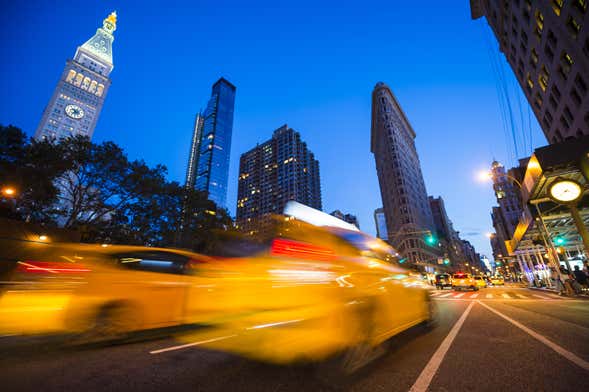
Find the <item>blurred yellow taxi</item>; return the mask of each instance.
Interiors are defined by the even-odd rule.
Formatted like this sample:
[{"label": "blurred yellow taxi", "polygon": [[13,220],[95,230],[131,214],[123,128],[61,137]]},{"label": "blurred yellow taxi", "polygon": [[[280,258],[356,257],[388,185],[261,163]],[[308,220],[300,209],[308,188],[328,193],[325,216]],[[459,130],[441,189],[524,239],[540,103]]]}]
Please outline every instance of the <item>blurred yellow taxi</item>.
[{"label": "blurred yellow taxi", "polygon": [[435,306],[430,297],[428,287],[419,274],[400,267],[398,253],[385,242],[360,232],[353,227],[331,221],[324,226],[309,217],[306,221],[290,216],[280,218],[279,223],[266,238],[238,249],[237,256],[212,258],[181,250],[123,246],[45,244],[17,260],[15,267],[0,294],[0,333],[35,333],[60,331],[75,334],[75,340],[84,342],[124,337],[130,332],[188,324],[199,326],[195,331],[177,336],[184,341],[277,363],[331,360],[346,373],[353,372],[375,353],[388,338],[421,323],[432,324],[436,316]]},{"label": "blurred yellow taxi", "polygon": [[267,249],[241,258],[226,259],[210,264],[200,272],[202,283],[211,290],[195,299],[202,302],[194,307],[211,329],[182,337],[187,343],[202,342],[204,346],[236,353],[252,358],[279,363],[325,359],[334,356],[352,372],[366,354],[394,335],[423,322],[432,322],[435,318],[435,308],[426,285],[419,273],[413,273],[398,265],[399,256],[391,247],[382,241],[357,231],[331,227],[320,227],[297,220],[286,220],[269,241]]},{"label": "blurred yellow taxi", "polygon": [[476,287],[479,288],[485,288],[487,287],[487,283],[484,277],[480,275],[475,275],[473,278],[475,282]]},{"label": "blurred yellow taxi", "polygon": [[466,289],[470,289],[475,291],[480,290],[474,278],[470,274],[466,273],[458,272],[453,275],[452,280],[452,288],[456,290]]},{"label": "blurred yellow taxi", "polygon": [[83,244],[22,244],[20,252],[23,256],[13,261],[13,268],[5,278],[0,295],[0,334],[31,334],[61,332],[81,333],[91,341],[121,336],[132,331],[178,325],[186,321],[186,305],[191,285],[195,278],[191,273],[193,264],[202,263],[208,259],[204,256],[184,251],[144,247],[87,245]]},{"label": "blurred yellow taxi", "polygon": [[504,285],[504,278],[501,276],[494,276],[492,277],[491,278],[491,282],[493,286]]}]

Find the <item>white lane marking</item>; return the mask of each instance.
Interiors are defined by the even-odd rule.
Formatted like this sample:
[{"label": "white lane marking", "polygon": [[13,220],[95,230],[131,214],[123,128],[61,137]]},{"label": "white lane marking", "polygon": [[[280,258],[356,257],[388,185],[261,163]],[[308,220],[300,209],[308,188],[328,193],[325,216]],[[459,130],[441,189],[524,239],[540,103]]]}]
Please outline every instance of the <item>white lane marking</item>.
[{"label": "white lane marking", "polygon": [[433,355],[409,391],[410,392],[426,392],[432,380],[444,358],[452,343],[458,333],[471,310],[474,304],[472,301],[459,319],[454,325],[449,333]]},{"label": "white lane marking", "polygon": [[531,294],[535,297],[547,300],[552,300],[552,298],[540,295],[535,294]]},{"label": "white lane marking", "polygon": [[438,297],[447,297],[451,295],[452,295],[452,293],[448,293],[446,294],[441,295]]},{"label": "white lane marking", "polygon": [[202,341],[185,344],[184,345],[174,346],[157,350],[151,351],[150,350],[150,354],[157,354],[170,351],[186,348],[213,342],[226,339],[228,338],[238,336],[236,335],[227,335],[229,336],[224,336],[210,339]]},{"label": "white lane marking", "polygon": [[506,320],[530,335],[556,352],[570,361],[574,363],[585,370],[589,371],[589,362],[588,362],[562,347],[543,336],[528,328],[522,324],[507,316],[493,308],[479,301],[476,301],[480,304],[485,307],[492,312]]},{"label": "white lane marking", "polygon": [[490,299],[488,298],[493,298],[493,295],[492,294],[488,294],[487,293],[486,298]]},{"label": "white lane marking", "polygon": [[503,292],[502,297],[507,299],[511,299],[511,298],[508,294],[504,293]]},{"label": "white lane marking", "polygon": [[462,293],[454,295],[454,298],[459,298],[465,295],[463,294],[465,293]]},{"label": "white lane marking", "polygon": [[477,298],[479,294],[477,293],[473,294],[469,297],[472,298]]}]

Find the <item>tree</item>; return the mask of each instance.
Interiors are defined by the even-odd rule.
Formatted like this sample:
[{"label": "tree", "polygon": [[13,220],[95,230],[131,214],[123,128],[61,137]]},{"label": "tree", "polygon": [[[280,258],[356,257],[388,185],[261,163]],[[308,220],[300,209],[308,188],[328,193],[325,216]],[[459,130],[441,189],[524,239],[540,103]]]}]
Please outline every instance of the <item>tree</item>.
[{"label": "tree", "polygon": [[53,219],[54,208],[59,192],[55,184],[55,179],[66,171],[68,167],[67,162],[63,161],[60,147],[45,141],[29,141],[24,133],[18,128],[10,125],[6,127],[0,125],[0,187],[9,186],[15,188],[15,209],[9,213],[3,211],[4,215],[19,219],[51,225],[57,224]]},{"label": "tree", "polygon": [[217,207],[204,193],[182,187],[176,182],[166,182],[167,169],[161,165],[150,168],[141,160],[130,161],[122,149],[113,142],[94,144],[87,138],[80,136],[52,141],[27,141],[26,135],[17,127],[0,127],[0,186],[5,184],[17,188],[16,211],[9,210],[0,212],[11,217],[81,231],[83,242],[102,242],[166,247],[173,246],[204,252],[210,252],[219,243],[219,232],[224,232],[233,225],[226,211]]},{"label": "tree", "polygon": [[150,168],[142,161],[129,161],[126,155],[121,148],[112,142],[105,142],[101,144],[94,144],[84,137],[75,137],[62,140],[58,143],[63,152],[63,159],[70,162],[69,169],[59,176],[56,181],[60,190],[59,199],[60,208],[57,214],[64,227],[72,228],[97,225],[110,219],[112,214],[123,213],[142,196],[152,194],[165,180],[166,168],[158,164],[154,169]]}]

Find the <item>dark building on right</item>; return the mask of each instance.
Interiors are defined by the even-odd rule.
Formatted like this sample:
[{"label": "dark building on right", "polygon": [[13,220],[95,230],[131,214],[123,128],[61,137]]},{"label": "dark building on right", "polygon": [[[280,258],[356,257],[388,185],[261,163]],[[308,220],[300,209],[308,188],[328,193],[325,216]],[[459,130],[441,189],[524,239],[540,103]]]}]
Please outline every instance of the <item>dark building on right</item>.
[{"label": "dark building on right", "polygon": [[258,234],[264,235],[271,226],[273,214],[282,214],[287,201],[293,200],[318,210],[322,210],[319,164],[314,155],[302,140],[299,133],[286,125],[284,125],[273,132],[272,138],[241,155],[240,160],[238,184],[238,194],[236,220],[237,227],[242,231],[253,235]]},{"label": "dark building on right", "polygon": [[584,0],[509,0],[470,0],[471,15],[474,20],[485,16],[499,43],[499,48],[505,55],[549,143],[555,143],[589,134],[589,22],[588,1]]}]

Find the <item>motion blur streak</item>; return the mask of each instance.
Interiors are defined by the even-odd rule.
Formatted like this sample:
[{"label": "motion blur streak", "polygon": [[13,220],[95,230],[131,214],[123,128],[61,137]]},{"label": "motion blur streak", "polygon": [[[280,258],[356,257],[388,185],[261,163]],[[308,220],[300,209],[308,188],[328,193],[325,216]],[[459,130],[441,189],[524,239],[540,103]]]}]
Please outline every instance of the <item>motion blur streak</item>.
[{"label": "motion blur streak", "polygon": [[[61,334],[72,337],[73,343],[118,342],[147,329],[152,334],[171,334],[182,344],[150,352],[154,354],[198,345],[272,363],[329,360],[343,355],[350,364],[361,361],[367,350],[375,350],[387,339],[413,326],[432,319],[434,312],[422,277],[400,267],[397,252],[384,242],[341,223],[330,226],[336,218],[330,217],[319,227],[292,216],[276,218],[276,227],[264,238],[240,237],[223,244],[221,251],[231,250],[231,257],[219,256],[211,257],[183,250],[133,246],[48,243],[12,246],[18,253],[8,257],[15,265],[7,274],[0,292],[0,334],[38,335]],[[304,218],[316,222],[324,220],[311,217],[312,209],[303,208]]]}]

